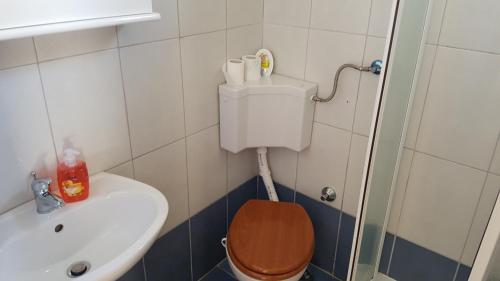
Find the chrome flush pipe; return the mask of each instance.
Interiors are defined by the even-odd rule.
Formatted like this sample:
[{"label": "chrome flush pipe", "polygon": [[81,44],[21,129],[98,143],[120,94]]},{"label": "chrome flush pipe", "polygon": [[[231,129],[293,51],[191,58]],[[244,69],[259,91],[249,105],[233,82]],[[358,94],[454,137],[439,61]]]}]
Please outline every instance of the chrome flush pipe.
[{"label": "chrome flush pipe", "polygon": [[335,74],[333,87],[330,95],[326,98],[320,98],[317,94],[311,98],[313,101],[322,102],[327,102],[331,101],[334,97],[336,93],[338,85],[338,82],[340,74],[344,69],[349,68],[364,72],[371,72],[374,74],[379,75],[381,71],[382,65],[383,64],[381,60],[376,60],[372,62],[370,66],[360,66],[352,64],[344,64],[339,67]]}]

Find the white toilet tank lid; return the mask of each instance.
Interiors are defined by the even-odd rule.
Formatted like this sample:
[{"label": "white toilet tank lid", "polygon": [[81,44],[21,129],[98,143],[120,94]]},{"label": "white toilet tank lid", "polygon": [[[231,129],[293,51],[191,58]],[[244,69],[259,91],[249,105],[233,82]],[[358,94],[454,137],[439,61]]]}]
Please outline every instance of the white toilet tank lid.
[{"label": "white toilet tank lid", "polygon": [[224,84],[219,86],[219,92],[226,95],[226,97],[241,98],[248,95],[271,94],[291,95],[294,96],[308,98],[312,95],[316,94],[317,90],[317,84],[276,74],[272,74],[270,78],[263,78],[258,81],[246,81],[241,85],[232,85]]}]

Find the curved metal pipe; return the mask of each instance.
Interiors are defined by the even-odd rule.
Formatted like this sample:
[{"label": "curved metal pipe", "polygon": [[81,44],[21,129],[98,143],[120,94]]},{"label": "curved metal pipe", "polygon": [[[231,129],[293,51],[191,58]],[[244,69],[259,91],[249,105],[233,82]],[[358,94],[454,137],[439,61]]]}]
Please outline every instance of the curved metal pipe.
[{"label": "curved metal pipe", "polygon": [[371,72],[374,74],[379,75],[381,71],[382,65],[382,61],[380,60],[374,60],[370,66],[360,66],[352,64],[344,64],[339,67],[335,74],[333,87],[330,95],[326,98],[320,98],[320,97],[316,95],[312,97],[313,102],[314,101],[321,102],[328,102],[332,100],[335,96],[337,90],[339,77],[342,71],[347,68],[351,68],[360,71],[367,72]]}]

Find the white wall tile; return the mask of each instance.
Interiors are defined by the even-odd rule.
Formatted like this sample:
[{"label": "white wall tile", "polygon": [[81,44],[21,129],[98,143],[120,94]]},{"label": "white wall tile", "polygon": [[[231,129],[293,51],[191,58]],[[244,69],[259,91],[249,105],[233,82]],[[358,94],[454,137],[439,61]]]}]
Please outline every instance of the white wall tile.
[{"label": "white wall tile", "polygon": [[[362,60],[365,41],[365,36],[325,31],[311,30],[310,35],[307,60],[306,79],[307,80],[319,83],[319,87],[318,92],[321,97],[326,97],[330,95],[333,86],[334,76],[338,68],[343,64],[348,63],[361,64]],[[342,73],[339,79],[339,83],[336,94],[333,100],[327,103],[317,103],[315,115],[315,120],[348,130],[352,129],[357,94],[360,75],[359,71],[349,69],[345,69]]]},{"label": "white wall tile", "polygon": [[499,138],[496,148],[496,151],[493,157],[493,160],[491,164],[490,171],[498,175],[500,175],[500,135]]},{"label": "white wall tile", "polygon": [[181,72],[179,53],[179,39],[169,40],[121,48],[120,52],[128,114],[133,157],[140,155],[181,138],[185,135]]},{"label": "white wall tile", "polygon": [[258,174],[258,168],[257,155],[256,150],[251,148],[252,149],[247,149],[236,154],[228,152],[228,178],[229,190],[233,190],[250,179],[254,177]]},{"label": "white wall tile", "polygon": [[2,195],[0,199],[0,214],[33,198],[33,194],[30,188],[31,177],[30,172],[34,169],[42,177],[51,176],[55,179],[54,174],[56,159],[50,131],[50,127],[45,107],[40,79],[36,65],[27,66],[0,71],[0,153],[1,157],[0,164],[0,178],[2,178]]},{"label": "white wall tile", "polygon": [[495,0],[478,0],[474,1],[462,0],[447,1],[447,4],[440,39],[440,44],[450,46],[468,49],[480,50],[490,52],[500,53],[500,29],[497,27],[500,26],[500,18],[498,15],[500,12],[500,2]]},{"label": "white wall tile", "polygon": [[268,151],[268,159],[271,172],[273,180],[274,181],[293,189],[295,188],[296,177],[298,157],[298,153],[294,151],[284,148],[270,148]]},{"label": "white wall tile", "polygon": [[356,217],[359,200],[359,196],[362,185],[363,175],[365,163],[366,153],[368,145],[368,137],[353,134],[351,143],[349,159],[343,200],[342,207],[342,211]]},{"label": "white wall tile", "polygon": [[228,28],[238,26],[254,24],[261,23],[263,18],[263,0],[250,0],[252,1],[244,0],[227,0],[227,22]]},{"label": "white wall tile", "polygon": [[24,39],[19,39],[3,41],[0,41],[0,69],[3,69],[23,65],[30,64],[36,62],[36,56],[32,38],[22,38]]},{"label": "white wall tile", "polygon": [[106,171],[106,172],[129,178],[132,179],[134,179],[134,170],[133,166],[132,161],[128,161],[128,162],[112,168]]},{"label": "white wall tile", "polygon": [[415,153],[401,216],[398,235],[420,245],[452,259],[459,260],[466,240],[468,231],[473,219],[475,208],[480,196],[486,173],[481,171],[419,153]]},{"label": "white wall tile", "polygon": [[[368,136],[370,132],[370,128],[373,117],[376,96],[379,82],[381,77],[370,72],[362,72],[357,98],[355,118],[353,131],[360,134]],[[383,38],[371,37],[367,37],[365,52],[363,61],[363,65],[371,65],[372,61],[378,59],[382,60],[386,40]]]},{"label": "white wall tile", "polygon": [[219,145],[219,137],[218,126],[214,126],[188,137],[187,142],[188,168],[189,174],[188,178],[190,202],[190,214],[193,216],[226,194],[227,190],[226,185],[226,167],[227,163],[226,152],[221,149]]},{"label": "white wall tile", "polygon": [[488,223],[500,190],[500,176],[489,174],[486,181],[481,197],[480,201],[479,201],[474,219],[461,260],[461,262],[468,266],[472,266]]},{"label": "white wall tile", "polygon": [[311,0],[264,0],[264,22],[269,23],[282,24],[305,27],[309,27],[309,23],[311,4]]},{"label": "white wall tile", "polygon": [[218,85],[223,83],[224,79],[221,68],[225,61],[226,53],[226,42],[225,31],[181,38],[181,45],[183,80],[186,121],[186,133],[190,134],[218,123]]},{"label": "white wall tile", "polygon": [[113,48],[117,46],[116,27],[105,27],[107,28],[91,29],[51,34],[34,37],[34,39],[39,61],[43,61],[58,58],[81,54]]},{"label": "white wall tile", "polygon": [[441,26],[446,5],[447,0],[433,0],[433,4],[431,14],[431,18],[429,22],[429,25],[426,42],[432,44],[437,44],[441,28]]},{"label": "white wall tile", "polygon": [[53,129],[57,152],[61,153],[64,146],[71,143],[77,148],[81,149],[86,159],[91,174],[111,168],[130,159],[130,147],[121,79],[118,53],[117,49],[52,61],[40,64],[40,70],[47,100],[48,109]]},{"label": "white wall tile", "polygon": [[140,43],[160,40],[174,38],[179,36],[177,6],[177,0],[153,0],[153,10],[161,14],[161,19],[155,21],[122,25],[117,27],[119,45],[122,46]]},{"label": "white wall tile", "polygon": [[408,180],[410,174],[410,170],[414,152],[408,149],[403,149],[400,162],[396,184],[394,188],[393,195],[391,210],[389,215],[389,219],[387,229],[388,232],[395,234],[397,233],[399,221],[404,201],[404,197],[406,193],[406,189]]},{"label": "white wall tile", "polygon": [[160,236],[172,229],[184,221],[188,219],[189,215],[188,204],[188,195],[185,141],[184,139],[138,158],[134,160],[136,179],[152,186],[159,190],[167,199],[169,206],[169,210],[166,222],[161,231]]},{"label": "white wall tile", "polygon": [[239,58],[244,55],[251,54],[255,54],[262,46],[262,24],[258,24],[229,29],[227,32],[227,54],[228,58]]},{"label": "white wall tile", "polygon": [[226,0],[183,0],[178,2],[179,8],[180,36],[185,36],[220,30],[226,28]]},{"label": "white wall tile", "polygon": [[283,26],[282,25],[264,24],[263,46],[272,52],[274,60],[274,72],[277,73],[301,79],[303,79],[306,62],[306,54],[308,35],[308,30],[303,28]]},{"label": "white wall tile", "polygon": [[372,0],[371,14],[370,18],[368,34],[372,36],[385,37],[387,35],[391,18],[391,13],[393,2],[393,0]]},{"label": "white wall tile", "polygon": [[417,139],[417,135],[423,111],[429,83],[431,76],[435,55],[436,50],[436,46],[430,45],[425,45],[424,50],[421,67],[418,76],[418,80],[415,91],[410,116],[410,118],[408,122],[405,142],[405,146],[411,148],[415,148],[416,143]]},{"label": "white wall tile", "polygon": [[370,14],[370,9],[371,1],[363,0],[344,1],[342,0],[312,0],[311,27],[351,33],[367,34],[367,32]]},{"label": "white wall tile", "polygon": [[497,107],[500,103],[500,75],[500,56],[443,47],[439,47],[432,76],[417,143],[418,150],[486,170],[488,166],[497,141],[498,133],[500,129],[500,111]]},{"label": "white wall tile", "polygon": [[[349,144],[351,136],[349,132],[314,122],[311,146],[299,153],[297,183],[297,191],[298,191],[312,198],[319,200],[321,193],[321,189],[327,185],[335,189],[338,198],[343,198],[343,194],[349,151]],[[341,210],[341,200],[336,200],[332,202],[323,202]]]}]

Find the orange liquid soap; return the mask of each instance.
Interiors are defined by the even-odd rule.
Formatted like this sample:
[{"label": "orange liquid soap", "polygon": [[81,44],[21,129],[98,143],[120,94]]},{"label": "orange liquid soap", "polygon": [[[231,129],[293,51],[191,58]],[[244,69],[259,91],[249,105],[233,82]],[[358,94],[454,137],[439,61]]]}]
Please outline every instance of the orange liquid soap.
[{"label": "orange liquid soap", "polygon": [[76,158],[80,153],[73,149],[65,149],[63,160],[58,164],[57,171],[58,186],[61,196],[66,203],[78,202],[87,199],[89,195],[89,180],[87,167],[85,162]]}]

